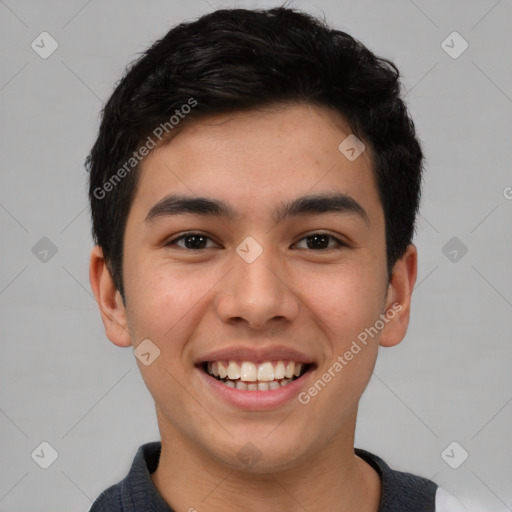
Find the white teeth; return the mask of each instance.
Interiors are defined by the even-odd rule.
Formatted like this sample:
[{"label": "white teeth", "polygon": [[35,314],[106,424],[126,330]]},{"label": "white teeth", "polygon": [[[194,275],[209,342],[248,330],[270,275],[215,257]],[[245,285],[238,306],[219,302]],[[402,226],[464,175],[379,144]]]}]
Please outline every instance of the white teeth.
[{"label": "white teeth", "polygon": [[262,381],[266,381],[266,382],[274,380],[274,368],[271,362],[266,362],[264,363],[259,365],[258,370],[258,379],[256,380]]},{"label": "white teeth", "polygon": [[293,362],[289,362],[286,367],[285,372],[285,377],[288,378],[292,378],[294,375],[295,367],[295,363]]},{"label": "white teeth", "polygon": [[263,391],[274,390],[286,385],[291,382],[300,375],[304,367],[304,363],[297,363],[290,361],[286,363],[282,361],[273,362],[269,361],[258,364],[249,361],[237,362],[232,360],[230,361],[213,361],[207,363],[207,372],[216,377],[223,383],[232,388],[250,391]]},{"label": "white teeth", "polygon": [[285,376],[285,366],[283,362],[281,361],[279,361],[275,366],[274,372],[275,374],[275,379],[283,379]]},{"label": "white teeth", "polygon": [[226,367],[222,361],[219,361],[218,364],[219,373],[219,377],[222,379],[226,378],[228,375],[227,367]]},{"label": "white teeth", "polygon": [[239,365],[235,362],[233,361],[229,361],[227,372],[228,375],[227,375],[229,379],[234,380],[239,379],[240,377],[240,369]]},{"label": "white teeth", "polygon": [[291,378],[294,376],[298,377],[303,369],[303,364],[291,361],[286,364],[282,361],[274,362],[267,361],[257,365],[253,362],[245,361],[240,364],[231,360],[226,367],[225,362],[221,361],[207,362],[208,373],[221,379],[228,378],[232,380],[240,379],[245,382],[250,382],[261,381],[268,382],[285,378]]},{"label": "white teeth", "polygon": [[241,366],[240,373],[240,377],[242,381],[254,382],[258,380],[258,372],[257,368],[255,364],[251,362],[243,362]]}]

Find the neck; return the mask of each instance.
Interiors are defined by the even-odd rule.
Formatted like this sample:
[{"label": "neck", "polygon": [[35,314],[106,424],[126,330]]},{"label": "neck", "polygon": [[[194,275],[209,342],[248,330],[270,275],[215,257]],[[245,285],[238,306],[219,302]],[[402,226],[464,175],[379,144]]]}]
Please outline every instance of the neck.
[{"label": "neck", "polygon": [[354,454],[353,435],[343,436],[331,441],[313,455],[294,462],[291,468],[278,470],[267,468],[259,472],[228,466],[183,437],[178,432],[160,429],[162,436],[162,449],[157,470],[151,475],[153,483],[166,502],[176,511],[207,510],[211,512],[232,512],[243,510],[250,512],[280,512],[290,510],[333,510],[337,512],[347,512],[355,510],[362,512],[377,512],[381,493],[381,484],[379,476],[371,466]]}]

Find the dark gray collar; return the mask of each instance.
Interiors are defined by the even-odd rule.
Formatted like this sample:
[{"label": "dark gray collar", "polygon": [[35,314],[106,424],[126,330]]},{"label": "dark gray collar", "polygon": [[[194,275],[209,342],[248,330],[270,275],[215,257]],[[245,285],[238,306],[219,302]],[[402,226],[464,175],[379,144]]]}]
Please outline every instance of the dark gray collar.
[{"label": "dark gray collar", "polygon": [[[89,512],[173,512],[154,486],[150,475],[157,469],[161,448],[161,442],[151,442],[140,446],[136,454],[129,472],[125,479],[104,491],[93,504]],[[435,496],[437,488],[437,484],[425,478],[408,473],[392,470],[381,458],[367,451],[356,448],[355,453],[373,467],[381,477],[382,491],[379,512],[435,512]]]}]

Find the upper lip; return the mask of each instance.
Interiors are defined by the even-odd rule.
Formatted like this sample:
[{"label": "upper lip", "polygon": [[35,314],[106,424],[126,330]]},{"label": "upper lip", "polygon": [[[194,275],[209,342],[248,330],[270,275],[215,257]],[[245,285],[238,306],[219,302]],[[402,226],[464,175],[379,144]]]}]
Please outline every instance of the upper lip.
[{"label": "upper lip", "polygon": [[244,346],[234,346],[213,351],[197,359],[195,364],[201,364],[206,362],[231,360],[236,361],[248,361],[256,363],[260,363],[268,361],[292,361],[300,363],[308,364],[313,362],[312,358],[301,352],[295,349],[280,345],[274,345],[276,346],[262,347],[257,348]]}]

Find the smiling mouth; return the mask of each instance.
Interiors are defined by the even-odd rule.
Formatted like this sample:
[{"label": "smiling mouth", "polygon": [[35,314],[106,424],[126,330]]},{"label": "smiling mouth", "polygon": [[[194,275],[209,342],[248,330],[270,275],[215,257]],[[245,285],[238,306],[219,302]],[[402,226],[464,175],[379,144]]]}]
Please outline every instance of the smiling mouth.
[{"label": "smiling mouth", "polygon": [[231,361],[212,361],[204,362],[201,366],[202,370],[209,375],[228,387],[246,391],[267,391],[279,389],[300,378],[312,368],[314,364],[308,364],[291,361],[266,361],[257,364],[249,361],[244,361],[240,362],[229,360]]}]

